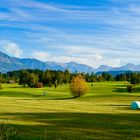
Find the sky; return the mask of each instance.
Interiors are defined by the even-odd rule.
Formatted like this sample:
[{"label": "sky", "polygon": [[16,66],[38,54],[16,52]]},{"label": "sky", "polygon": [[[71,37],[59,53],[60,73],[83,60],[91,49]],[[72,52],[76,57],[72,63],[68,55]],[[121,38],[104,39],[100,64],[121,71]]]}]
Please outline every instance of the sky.
[{"label": "sky", "polygon": [[140,64],[140,4],[140,0],[0,0],[0,51],[1,51],[11,56],[21,58],[35,58],[45,62],[46,61],[55,61],[61,63],[73,61],[76,62],[89,65],[95,68],[101,65],[107,65],[116,67],[124,64],[129,63]]}]

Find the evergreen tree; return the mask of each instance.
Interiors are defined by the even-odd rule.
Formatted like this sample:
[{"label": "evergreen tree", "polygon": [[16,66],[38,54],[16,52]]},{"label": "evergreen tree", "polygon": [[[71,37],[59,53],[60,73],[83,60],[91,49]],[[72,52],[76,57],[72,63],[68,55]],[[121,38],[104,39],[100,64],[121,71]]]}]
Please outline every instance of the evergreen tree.
[{"label": "evergreen tree", "polygon": [[52,82],[51,79],[52,79],[51,74],[49,70],[46,70],[43,76],[43,81],[44,85],[48,85]]},{"label": "evergreen tree", "polygon": [[69,71],[67,70],[65,70],[63,74],[63,83],[66,84],[70,82],[70,79],[71,75]]},{"label": "evergreen tree", "polygon": [[30,73],[26,70],[22,70],[20,73],[19,80],[19,84],[24,86],[25,87],[28,82],[29,74]]},{"label": "evergreen tree", "polygon": [[30,87],[35,87],[37,85],[38,81],[38,76],[36,74],[32,73],[30,75],[29,73],[28,82],[27,80],[27,85]]}]

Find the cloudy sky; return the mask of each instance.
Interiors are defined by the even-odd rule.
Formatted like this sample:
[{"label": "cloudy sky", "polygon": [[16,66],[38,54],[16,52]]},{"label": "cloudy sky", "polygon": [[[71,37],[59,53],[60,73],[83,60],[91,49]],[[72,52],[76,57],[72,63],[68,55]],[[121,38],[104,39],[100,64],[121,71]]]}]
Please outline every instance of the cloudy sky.
[{"label": "cloudy sky", "polygon": [[112,66],[119,66],[123,64],[128,63],[140,64],[140,0],[0,0],[0,50],[6,53],[11,56],[23,58],[36,58],[43,61],[49,61],[66,62],[73,61],[90,65],[91,66],[96,67],[102,64],[106,64]]}]

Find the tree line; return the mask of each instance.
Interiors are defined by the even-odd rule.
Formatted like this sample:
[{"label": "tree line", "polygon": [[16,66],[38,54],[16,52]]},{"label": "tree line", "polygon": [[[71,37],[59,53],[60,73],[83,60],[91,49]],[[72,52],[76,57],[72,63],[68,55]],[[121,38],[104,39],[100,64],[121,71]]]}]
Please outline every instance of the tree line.
[{"label": "tree line", "polygon": [[1,82],[4,83],[8,83],[12,82],[12,83],[16,82],[14,83],[19,83],[19,85],[23,85],[24,87],[27,86],[31,87],[42,86],[51,86],[49,87],[53,86],[57,87],[58,85],[65,84],[69,83],[71,78],[72,78],[72,74],[67,70],[66,69],[63,73],[63,71],[59,71],[47,70],[45,72],[40,70],[33,70],[27,69],[29,70],[21,70],[9,72],[5,74],[1,74]]},{"label": "tree line", "polygon": [[56,88],[58,85],[70,83],[73,77],[80,74],[84,78],[86,82],[93,82],[112,81],[127,81],[131,83],[132,84],[139,84],[140,82],[140,73],[136,72],[128,72],[119,74],[115,76],[112,75],[106,72],[104,72],[100,75],[96,75],[93,71],[91,74],[79,73],[71,73],[67,70],[63,71],[47,70],[46,71],[36,70],[38,69],[34,70],[26,69],[28,70],[20,70],[16,71],[8,72],[4,74],[0,74],[0,83],[19,83],[20,85],[32,87],[38,87],[47,86],[51,87],[53,86]]}]

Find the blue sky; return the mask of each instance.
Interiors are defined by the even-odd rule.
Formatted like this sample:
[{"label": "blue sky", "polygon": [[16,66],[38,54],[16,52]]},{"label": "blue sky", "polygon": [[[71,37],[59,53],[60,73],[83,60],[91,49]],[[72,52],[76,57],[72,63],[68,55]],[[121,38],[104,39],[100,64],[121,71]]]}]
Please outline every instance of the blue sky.
[{"label": "blue sky", "polygon": [[47,61],[68,62],[73,61],[81,63],[91,65],[89,66],[97,67],[102,64],[106,64],[112,66],[119,66],[128,63],[140,64],[139,58],[140,50],[140,0],[71,0],[0,0],[0,50],[10,55],[11,56],[23,58],[35,58],[43,61]]}]

